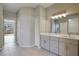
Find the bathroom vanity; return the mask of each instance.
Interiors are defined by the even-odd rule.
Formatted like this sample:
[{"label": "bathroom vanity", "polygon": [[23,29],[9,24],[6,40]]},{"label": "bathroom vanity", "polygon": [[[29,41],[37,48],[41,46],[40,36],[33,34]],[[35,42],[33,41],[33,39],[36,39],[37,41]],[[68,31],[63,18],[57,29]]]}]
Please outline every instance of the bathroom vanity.
[{"label": "bathroom vanity", "polygon": [[79,14],[77,13],[75,14],[69,15],[63,18],[59,19],[51,20],[50,23],[51,25],[50,30],[51,28],[50,33],[40,33],[41,44],[41,48],[42,48],[50,52],[51,53],[52,53],[58,56],[78,56],[79,54]]},{"label": "bathroom vanity", "polygon": [[66,35],[68,34],[64,35],[66,34],[62,34],[48,33],[41,33],[41,48],[42,48],[50,52],[51,53],[52,53],[58,56],[58,55],[63,56],[78,56],[78,48],[79,44],[78,46],[79,35],[77,36],[75,36],[75,34],[73,39],[73,35]]}]

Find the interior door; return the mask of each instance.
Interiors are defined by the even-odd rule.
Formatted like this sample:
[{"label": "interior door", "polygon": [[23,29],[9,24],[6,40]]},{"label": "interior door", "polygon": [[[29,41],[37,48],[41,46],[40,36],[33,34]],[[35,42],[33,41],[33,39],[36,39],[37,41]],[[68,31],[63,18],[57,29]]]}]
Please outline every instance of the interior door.
[{"label": "interior door", "polygon": [[3,24],[4,26],[3,21],[3,9],[4,8],[0,7],[0,47],[1,49],[4,45],[4,40],[3,29]]}]

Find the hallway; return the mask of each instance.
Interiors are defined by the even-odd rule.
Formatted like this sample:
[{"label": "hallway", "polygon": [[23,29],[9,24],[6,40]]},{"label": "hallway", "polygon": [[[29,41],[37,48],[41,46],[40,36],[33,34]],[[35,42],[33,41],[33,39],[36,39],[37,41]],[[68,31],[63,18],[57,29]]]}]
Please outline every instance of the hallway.
[{"label": "hallway", "polygon": [[5,42],[4,47],[1,51],[0,49],[0,56],[48,56],[50,54],[46,51],[41,49],[35,48],[31,48],[21,47],[17,46],[15,42],[14,35],[12,34],[8,35],[7,35],[3,38],[5,38]]},{"label": "hallway", "polygon": [[6,34],[4,37],[4,46],[5,48],[10,47],[15,47],[16,45],[15,43],[15,39],[14,34]]}]

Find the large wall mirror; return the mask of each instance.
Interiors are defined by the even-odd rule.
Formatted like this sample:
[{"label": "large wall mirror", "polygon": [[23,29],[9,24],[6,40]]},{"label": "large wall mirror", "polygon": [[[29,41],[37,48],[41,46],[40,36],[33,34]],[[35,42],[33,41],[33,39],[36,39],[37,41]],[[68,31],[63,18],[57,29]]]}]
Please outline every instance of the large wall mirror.
[{"label": "large wall mirror", "polygon": [[58,33],[60,32],[60,24],[59,20],[51,20],[51,32]]},{"label": "large wall mirror", "polygon": [[51,19],[51,26],[50,29],[51,27],[51,32],[54,33],[61,33],[74,34],[79,34],[79,14],[77,13],[69,15],[68,15],[65,17],[60,18],[56,19]]},{"label": "large wall mirror", "polygon": [[67,16],[68,20],[68,33],[71,34],[79,34],[79,14],[77,13],[75,14],[74,14]]}]

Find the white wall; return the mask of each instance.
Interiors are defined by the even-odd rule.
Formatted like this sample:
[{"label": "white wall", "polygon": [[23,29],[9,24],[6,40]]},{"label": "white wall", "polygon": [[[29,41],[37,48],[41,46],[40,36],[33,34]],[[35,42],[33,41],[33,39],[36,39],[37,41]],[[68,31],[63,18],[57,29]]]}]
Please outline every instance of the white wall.
[{"label": "white wall", "polygon": [[4,19],[11,20],[16,20],[16,13],[5,11],[4,12]]},{"label": "white wall", "polygon": [[40,49],[40,7],[39,6],[35,8],[35,46],[39,47]]},{"label": "white wall", "polygon": [[34,22],[35,22],[34,17],[34,13],[33,15],[34,9],[32,8],[26,7],[28,8],[21,8],[18,13],[17,20],[17,36],[18,44],[23,47],[30,47],[34,46],[34,40],[35,38],[34,39],[35,35],[34,37],[35,33],[35,29]]},{"label": "white wall", "polygon": [[41,6],[40,7],[40,33],[46,32],[46,28],[45,30],[46,26],[46,8],[45,8]]},{"label": "white wall", "polygon": [[40,6],[39,6],[35,8],[26,7],[28,8],[21,8],[18,13],[17,18],[17,36],[18,42],[20,46],[30,47],[35,45],[36,46],[40,48],[40,34],[41,32],[45,32],[45,25],[46,21],[45,23],[46,20],[45,15],[46,17],[45,12],[46,14],[45,8],[44,8]]},{"label": "white wall", "polygon": [[44,7],[40,6],[39,6],[35,8],[35,46],[39,47],[40,49],[40,33],[46,32],[45,31],[45,25],[46,21],[45,23],[46,20],[45,15],[46,17],[45,13],[46,15],[46,11]]}]

